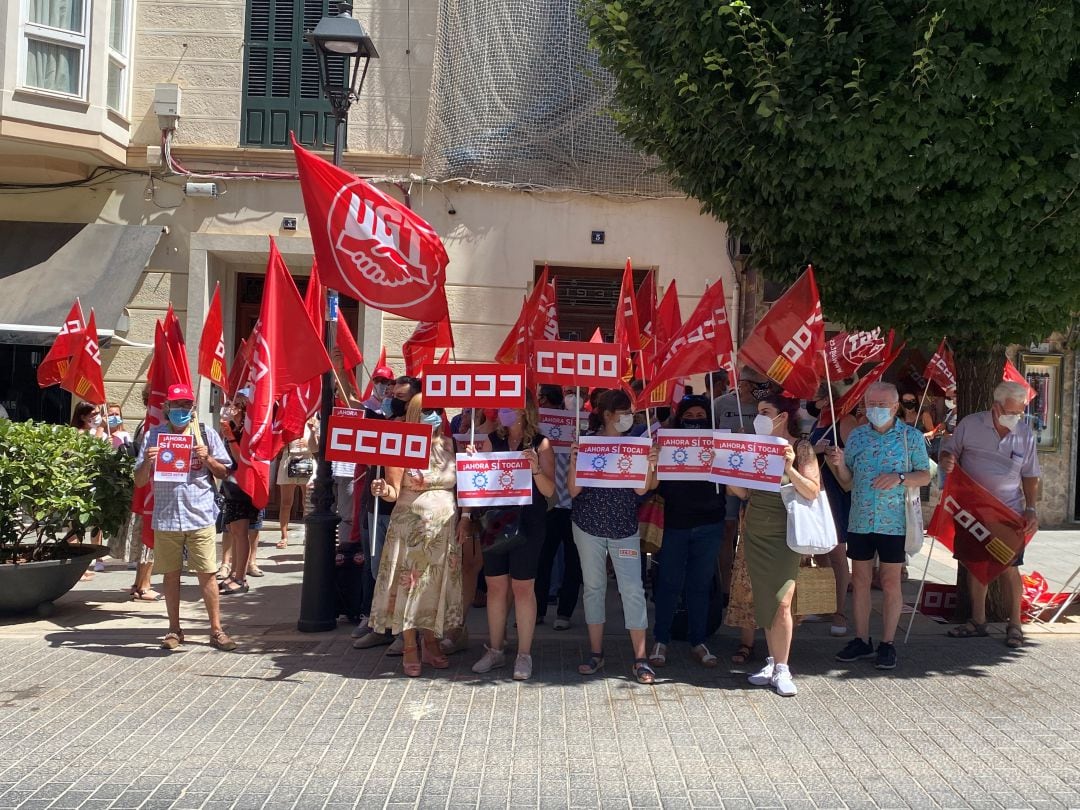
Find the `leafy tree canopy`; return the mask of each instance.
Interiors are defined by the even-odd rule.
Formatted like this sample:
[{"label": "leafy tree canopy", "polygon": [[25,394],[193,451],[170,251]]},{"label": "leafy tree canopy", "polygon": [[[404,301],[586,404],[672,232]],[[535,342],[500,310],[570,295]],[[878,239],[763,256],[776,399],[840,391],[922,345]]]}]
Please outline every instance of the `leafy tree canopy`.
[{"label": "leafy tree canopy", "polygon": [[584,0],[584,13],[603,63],[617,78],[615,113],[625,133],[638,146],[660,158],[678,186],[751,243],[758,267],[775,280],[790,281],[808,260],[814,263],[827,315],[854,327],[890,326],[928,345],[944,335],[973,350],[1039,338],[1065,326],[1080,302],[1080,63],[1080,0],[1017,2],[986,0],[804,0]]}]

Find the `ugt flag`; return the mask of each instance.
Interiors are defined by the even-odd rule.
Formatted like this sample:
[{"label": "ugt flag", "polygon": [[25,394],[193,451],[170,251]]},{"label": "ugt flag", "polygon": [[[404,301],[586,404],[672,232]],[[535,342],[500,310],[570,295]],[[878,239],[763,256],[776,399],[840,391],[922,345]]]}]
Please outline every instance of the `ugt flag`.
[{"label": "ugt flag", "polygon": [[[817,357],[819,372],[823,374],[827,367],[830,379],[839,380],[851,377],[862,365],[880,360],[887,352],[887,343],[880,327],[871,331],[853,332],[841,332],[826,343],[824,354]],[[888,345],[891,345],[891,332]]]},{"label": "ugt flag", "polygon": [[956,386],[956,375],[953,354],[944,338],[935,353],[932,357],[923,373],[924,378],[936,384],[943,392]]},{"label": "ugt flag", "polygon": [[1030,539],[1024,535],[1024,519],[980,485],[957,464],[947,478],[943,493],[926,533],[938,539],[983,584],[988,584],[1009,567]]},{"label": "ugt flag", "polygon": [[773,305],[757,325],[739,352],[740,362],[752,367],[782,387],[789,396],[802,399],[812,399],[815,395],[820,381],[818,357],[824,348],[824,324],[820,299],[812,267],[808,266],[806,271]]},{"label": "ugt flag", "polygon": [[316,257],[324,284],[377,309],[420,321],[438,322],[448,315],[444,284],[448,256],[440,238],[431,226],[409,208],[368,183],[302,148],[293,137],[293,145],[301,189]]}]

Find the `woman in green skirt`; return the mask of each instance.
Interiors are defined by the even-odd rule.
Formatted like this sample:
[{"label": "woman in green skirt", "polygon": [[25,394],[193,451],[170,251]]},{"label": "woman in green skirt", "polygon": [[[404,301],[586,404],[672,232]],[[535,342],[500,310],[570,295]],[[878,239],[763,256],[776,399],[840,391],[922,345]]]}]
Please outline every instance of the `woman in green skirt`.
[{"label": "woman in green skirt", "polygon": [[[779,493],[728,485],[728,492],[749,501],[745,516],[745,555],[751,582],[756,623],[765,630],[769,654],[765,667],[747,679],[754,685],[771,686],[781,696],[793,696],[797,692],[788,664],[794,623],[791,608],[796,578],[802,557],[787,546],[787,511]],[[783,484],[791,484],[799,494],[809,499],[816,499],[819,489],[819,469],[812,445],[799,437],[798,400],[773,394],[760,401],[754,427],[756,434],[775,436],[787,440]]]}]

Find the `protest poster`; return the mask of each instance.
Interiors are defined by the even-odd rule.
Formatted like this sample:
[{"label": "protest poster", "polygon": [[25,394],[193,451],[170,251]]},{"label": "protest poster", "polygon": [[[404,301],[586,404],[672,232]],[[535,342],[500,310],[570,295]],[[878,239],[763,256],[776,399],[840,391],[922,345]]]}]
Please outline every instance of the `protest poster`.
[{"label": "protest poster", "polygon": [[539,408],[540,422],[539,427],[541,434],[547,438],[554,452],[562,454],[568,454],[578,432],[577,427],[579,418],[582,425],[587,426],[588,422],[588,414],[583,412],[578,414],[567,410]]},{"label": "protest poster", "polygon": [[329,422],[326,455],[327,460],[360,464],[368,466],[391,466],[421,469],[427,469],[430,452],[432,430],[430,425],[374,419],[365,419],[359,411],[343,408],[334,408]]},{"label": "protest poster", "polygon": [[186,482],[192,462],[192,456],[194,444],[192,434],[181,434],[161,433],[157,439],[158,454],[156,458],[154,470],[154,480],[165,482]]},{"label": "protest poster", "polygon": [[423,374],[423,400],[425,408],[521,408],[525,407],[526,385],[526,372],[524,364],[472,363],[424,365]]},{"label": "protest poster", "polygon": [[564,386],[618,388],[621,384],[621,368],[627,352],[625,347],[601,343],[539,340],[535,344],[534,381],[540,384],[554,384]]},{"label": "protest poster", "polygon": [[575,483],[579,486],[610,488],[641,488],[646,486],[649,468],[648,456],[652,445],[651,439],[644,437],[618,437],[584,436],[580,438],[575,474]]},{"label": "protest poster", "polygon": [[778,492],[785,469],[785,455],[788,442],[782,438],[765,435],[730,433],[716,435],[713,440],[714,454],[711,480],[722,484]]},{"label": "protest poster", "polygon": [[[706,429],[692,430],[662,428],[657,431],[657,444],[659,451],[657,466],[657,480],[686,480],[711,481],[713,459],[715,452],[713,445],[714,431]],[[726,429],[716,433],[727,433]]]},{"label": "protest poster", "polygon": [[479,453],[471,455],[459,453],[456,457],[457,501],[460,506],[480,507],[485,506],[527,505],[532,503],[533,489],[533,479],[530,461],[517,452],[503,452]]}]

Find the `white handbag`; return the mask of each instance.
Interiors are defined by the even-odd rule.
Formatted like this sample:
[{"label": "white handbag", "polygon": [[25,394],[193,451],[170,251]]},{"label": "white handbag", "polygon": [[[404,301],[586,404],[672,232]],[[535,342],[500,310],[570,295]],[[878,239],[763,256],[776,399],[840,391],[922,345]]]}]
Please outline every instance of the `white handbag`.
[{"label": "white handbag", "polygon": [[[904,499],[906,524],[905,529],[905,552],[908,556],[912,556],[920,552],[924,542],[925,533],[921,499],[920,487],[905,486]],[[904,438],[905,448],[905,458],[909,459],[907,440],[907,431],[905,430]]]},{"label": "white handbag", "polygon": [[781,486],[780,493],[788,514],[786,539],[788,547],[795,553],[805,555],[816,555],[828,553],[837,545],[837,535],[829,501],[823,488],[815,499],[807,499],[796,491],[794,485],[789,484]]}]

